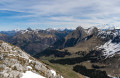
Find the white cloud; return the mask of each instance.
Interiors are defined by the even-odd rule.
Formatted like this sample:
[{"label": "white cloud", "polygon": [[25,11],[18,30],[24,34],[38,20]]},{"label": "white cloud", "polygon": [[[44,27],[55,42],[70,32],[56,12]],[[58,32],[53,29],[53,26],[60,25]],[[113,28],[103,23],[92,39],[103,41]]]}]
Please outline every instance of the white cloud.
[{"label": "white cloud", "polygon": [[[58,24],[63,25],[63,24],[68,26],[70,25],[74,26],[78,25],[82,25],[86,27],[93,26],[91,25],[106,24],[110,24],[119,25],[120,14],[120,10],[119,0],[0,0],[0,10],[4,10],[13,11],[19,12],[28,13],[28,14],[17,16],[16,15],[8,18],[32,18],[30,19],[26,19],[29,20],[25,23],[35,23],[36,20],[36,23],[49,24],[55,25]],[[47,19],[44,22],[40,20],[45,19]],[[33,18],[34,16],[34,20]]]}]

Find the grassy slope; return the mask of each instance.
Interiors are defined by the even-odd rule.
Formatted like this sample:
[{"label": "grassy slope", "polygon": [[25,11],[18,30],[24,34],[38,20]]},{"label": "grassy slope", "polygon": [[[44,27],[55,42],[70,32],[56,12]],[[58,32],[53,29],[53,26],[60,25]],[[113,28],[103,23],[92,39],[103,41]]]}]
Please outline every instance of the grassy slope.
[{"label": "grassy slope", "polygon": [[[50,61],[51,57],[47,58],[45,57],[43,57],[39,60],[41,60],[46,64],[54,69],[60,74],[64,76],[64,78],[86,78],[80,74],[77,73],[72,70],[72,67],[74,66],[70,65],[65,65],[57,64],[53,64],[48,61],[49,59]],[[55,57],[55,59],[56,59],[56,58]]]}]

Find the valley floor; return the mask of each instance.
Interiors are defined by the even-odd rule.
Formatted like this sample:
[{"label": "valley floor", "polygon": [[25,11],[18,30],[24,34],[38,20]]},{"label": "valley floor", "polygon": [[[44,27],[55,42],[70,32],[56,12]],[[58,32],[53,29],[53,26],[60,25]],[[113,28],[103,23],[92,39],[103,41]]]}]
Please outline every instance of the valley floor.
[{"label": "valley floor", "polygon": [[[75,72],[74,70],[73,72],[73,66],[75,65],[64,65],[51,63],[47,60],[50,60],[54,58],[50,57],[41,57],[40,60],[41,60],[47,65],[53,68],[57,71],[59,72],[57,73],[59,73],[65,78],[86,78],[86,77],[80,74]],[[59,58],[55,58],[53,59],[57,59]]]}]

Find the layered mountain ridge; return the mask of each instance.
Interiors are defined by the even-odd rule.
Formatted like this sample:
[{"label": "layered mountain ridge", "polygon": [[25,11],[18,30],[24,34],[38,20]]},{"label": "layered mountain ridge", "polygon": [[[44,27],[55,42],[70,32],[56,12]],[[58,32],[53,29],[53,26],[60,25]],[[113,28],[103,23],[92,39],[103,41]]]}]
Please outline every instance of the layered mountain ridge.
[{"label": "layered mountain ridge", "polygon": [[38,30],[40,29],[33,30],[29,28],[25,30],[21,30],[17,32],[17,33],[12,36],[7,35],[7,33],[4,37],[4,34],[2,34],[0,35],[0,39],[10,43],[17,46],[21,48],[31,55],[34,55],[40,52],[53,45],[56,40],[57,42],[57,40],[62,38],[66,36],[70,31],[71,33],[71,30],[65,30],[67,29],[63,30],[53,30],[51,29],[47,30],[49,29],[43,30]]},{"label": "layered mountain ridge", "polygon": [[88,52],[93,49],[96,49],[96,46],[101,46],[108,42],[108,41],[113,40],[119,42],[119,33],[120,35],[119,29],[111,28],[113,29],[107,29],[101,30],[103,29],[98,29],[97,27],[93,27],[86,29],[85,29],[80,26],[75,29],[77,30],[73,30],[73,31],[65,29],[66,30],[59,30],[49,29],[51,28],[44,30],[38,30],[40,29],[33,30],[30,28],[29,28],[26,30],[20,30],[15,32],[17,32],[14,36],[10,37],[8,35],[0,34],[0,39],[8,42],[14,45],[16,45],[29,53],[29,54],[34,55],[39,53],[49,47],[53,47],[52,46],[56,48],[68,50],[70,52],[84,51],[88,51]]},{"label": "layered mountain ridge", "polygon": [[[99,74],[103,74],[107,77],[108,74],[108,76],[110,75],[115,77],[119,77],[120,76],[119,72],[120,74],[119,68],[120,68],[119,64],[120,48],[120,29],[111,28],[105,29],[98,29],[97,27],[93,27],[86,29],[85,29],[80,26],[81,27],[78,27],[74,30],[73,31],[69,30],[56,30],[52,29],[42,30],[31,30],[33,29],[22,30],[17,33],[13,36],[11,36],[7,42],[11,43],[18,46],[24,50],[28,53],[35,57],[37,57],[37,59],[41,58],[40,60],[44,61],[45,63],[52,66],[55,62],[56,63],[67,65],[81,64],[85,66],[86,68],[91,69],[95,69],[95,71],[96,72]],[[9,36],[1,34],[1,35],[0,39],[6,41],[7,37],[9,37]],[[55,67],[58,69],[56,65],[55,63]],[[85,74],[84,75],[88,76],[90,75]],[[100,72],[100,71],[105,71],[106,72]],[[66,77],[64,73],[62,74]],[[96,71],[98,68],[99,71]],[[48,59],[47,62],[46,61],[46,59]],[[50,64],[51,62],[52,64],[52,65]]]}]

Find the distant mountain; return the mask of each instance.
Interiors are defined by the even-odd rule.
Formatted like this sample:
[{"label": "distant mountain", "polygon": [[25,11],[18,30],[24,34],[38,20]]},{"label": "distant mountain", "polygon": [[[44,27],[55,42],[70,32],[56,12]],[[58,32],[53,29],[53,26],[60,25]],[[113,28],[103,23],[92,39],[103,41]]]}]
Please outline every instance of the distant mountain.
[{"label": "distant mountain", "polygon": [[106,41],[103,45],[99,46],[98,46],[97,50],[101,50],[103,52],[103,56],[107,57],[105,58],[112,57],[117,54],[119,54],[120,50],[120,46],[119,48],[120,42],[120,29],[115,29],[109,30],[111,29],[104,31],[103,31],[98,34],[98,37],[100,37]]},{"label": "distant mountain", "polygon": [[16,30],[6,31],[0,31],[1,34],[4,34],[10,36],[14,36],[17,32],[21,31],[18,29],[14,29]]},{"label": "distant mountain", "polygon": [[60,74],[56,73],[56,71],[46,66],[46,65],[32,57],[23,51],[19,48],[10,44],[6,43],[2,41],[0,41],[0,78],[30,78],[28,77],[36,78],[63,78]]},{"label": "distant mountain", "polygon": [[89,51],[89,50],[94,48],[95,46],[103,44],[104,42],[102,39],[97,37],[98,33],[99,33],[99,29],[97,27],[93,27],[86,29],[85,29],[81,27],[77,27],[76,30],[75,30],[67,35],[67,36],[60,40],[59,40],[54,44],[55,48],[59,48],[62,49],[67,48],[68,51],[72,51],[73,52],[74,51],[75,52],[83,50],[85,51]]},{"label": "distant mountain", "polygon": [[79,28],[75,28],[77,29],[67,35],[66,37],[61,40],[58,41],[54,44],[56,48],[56,44],[58,48],[62,48],[74,46],[77,42],[79,39],[83,39],[86,35],[87,37],[87,34],[82,27],[77,27]]},{"label": "distant mountain", "polygon": [[[4,35],[0,35],[0,39],[8,42],[14,45],[18,46],[24,50],[28,53],[32,55],[34,55],[44,50],[49,47],[50,47],[59,39],[64,38],[67,34],[71,32],[72,31],[66,30],[64,30],[60,31],[52,29],[40,30],[39,29],[33,30],[30,28],[29,28],[25,30],[21,30],[16,32],[14,31],[15,32],[14,35],[6,34],[4,37]],[[9,38],[9,39],[7,38],[8,36]],[[8,32],[9,32],[8,30],[7,34]]]},{"label": "distant mountain", "polygon": [[1,34],[0,32],[0,40],[8,41],[8,36],[4,34]]}]

